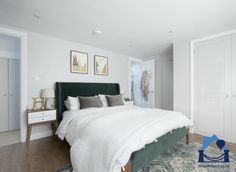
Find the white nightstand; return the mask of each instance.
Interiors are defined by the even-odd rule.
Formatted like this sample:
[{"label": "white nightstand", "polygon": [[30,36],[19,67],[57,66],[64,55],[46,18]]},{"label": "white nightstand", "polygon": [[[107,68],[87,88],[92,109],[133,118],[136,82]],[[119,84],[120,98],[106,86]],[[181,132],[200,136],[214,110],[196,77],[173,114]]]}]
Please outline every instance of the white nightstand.
[{"label": "white nightstand", "polygon": [[134,105],[134,101],[125,101],[125,105],[131,106]]},{"label": "white nightstand", "polygon": [[27,142],[31,141],[30,140],[31,132],[33,124],[34,125],[39,125],[49,123],[51,123],[52,128],[53,132],[54,135],[56,130],[57,124],[56,111],[55,109],[49,110],[43,110],[39,109],[41,110],[28,110],[26,111],[27,117]]}]

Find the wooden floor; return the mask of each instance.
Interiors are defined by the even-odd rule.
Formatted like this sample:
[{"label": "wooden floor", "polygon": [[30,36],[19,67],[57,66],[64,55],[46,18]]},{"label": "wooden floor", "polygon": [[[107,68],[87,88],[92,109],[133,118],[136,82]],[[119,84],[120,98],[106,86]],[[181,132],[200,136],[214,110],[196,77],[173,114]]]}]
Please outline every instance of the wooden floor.
[{"label": "wooden floor", "polygon": [[48,137],[40,140],[32,141],[28,144],[26,143],[22,143],[1,147],[0,148],[0,172],[56,172],[57,170],[62,168],[69,164],[70,164],[70,160],[69,149],[65,143],[60,141],[57,137]]},{"label": "wooden floor", "polygon": [[[32,141],[28,144],[27,143],[23,143],[0,147],[0,172],[56,172],[57,170],[62,168],[69,164],[70,164],[69,148],[65,142],[61,142],[57,137],[48,137],[40,140]],[[203,137],[199,135],[194,135],[190,134],[190,142],[196,142],[201,143]],[[236,153],[236,144],[228,144],[230,151]]]}]

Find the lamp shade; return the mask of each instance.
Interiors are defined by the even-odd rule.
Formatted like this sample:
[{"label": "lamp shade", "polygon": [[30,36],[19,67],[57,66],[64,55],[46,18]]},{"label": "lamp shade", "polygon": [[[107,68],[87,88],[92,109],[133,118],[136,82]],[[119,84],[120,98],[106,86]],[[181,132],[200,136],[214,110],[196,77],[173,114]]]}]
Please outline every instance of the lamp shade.
[{"label": "lamp shade", "polygon": [[41,97],[46,98],[54,98],[55,97],[55,93],[53,88],[45,88],[47,89],[43,89],[41,93]]}]

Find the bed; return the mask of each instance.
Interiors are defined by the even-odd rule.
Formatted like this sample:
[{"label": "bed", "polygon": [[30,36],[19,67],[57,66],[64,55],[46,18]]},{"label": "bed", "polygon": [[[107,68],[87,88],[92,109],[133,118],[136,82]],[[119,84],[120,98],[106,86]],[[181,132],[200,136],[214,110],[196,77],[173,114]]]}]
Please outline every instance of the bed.
[{"label": "bed", "polygon": [[[148,144],[143,148],[132,153],[129,161],[125,167],[120,169],[120,171],[131,172],[136,172],[158,156],[163,152],[179,141],[184,137],[186,137],[186,142],[188,145],[188,128],[183,127],[181,128],[175,129],[163,135],[158,138],[158,142],[154,141]],[[64,105],[64,100],[69,96],[92,96],[100,94],[109,95],[115,95],[120,94],[120,89],[119,84],[115,83],[73,83],[58,82],[56,85],[56,98],[57,118],[60,124],[63,118],[63,112],[67,111]]]}]

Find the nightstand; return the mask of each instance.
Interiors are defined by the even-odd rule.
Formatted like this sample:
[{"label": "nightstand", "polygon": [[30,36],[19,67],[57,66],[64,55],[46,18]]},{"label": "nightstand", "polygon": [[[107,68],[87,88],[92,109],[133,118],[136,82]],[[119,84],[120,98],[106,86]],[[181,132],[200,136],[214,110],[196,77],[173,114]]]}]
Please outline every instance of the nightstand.
[{"label": "nightstand", "polygon": [[53,134],[54,136],[55,134],[55,133],[57,125],[56,111],[55,109],[49,110],[44,110],[38,109],[40,110],[28,110],[26,111],[27,117],[27,143],[28,141],[29,143],[31,134],[32,126],[37,125],[45,124],[50,123],[52,128]]},{"label": "nightstand", "polygon": [[125,101],[125,105],[131,106],[134,105],[134,101]]}]

